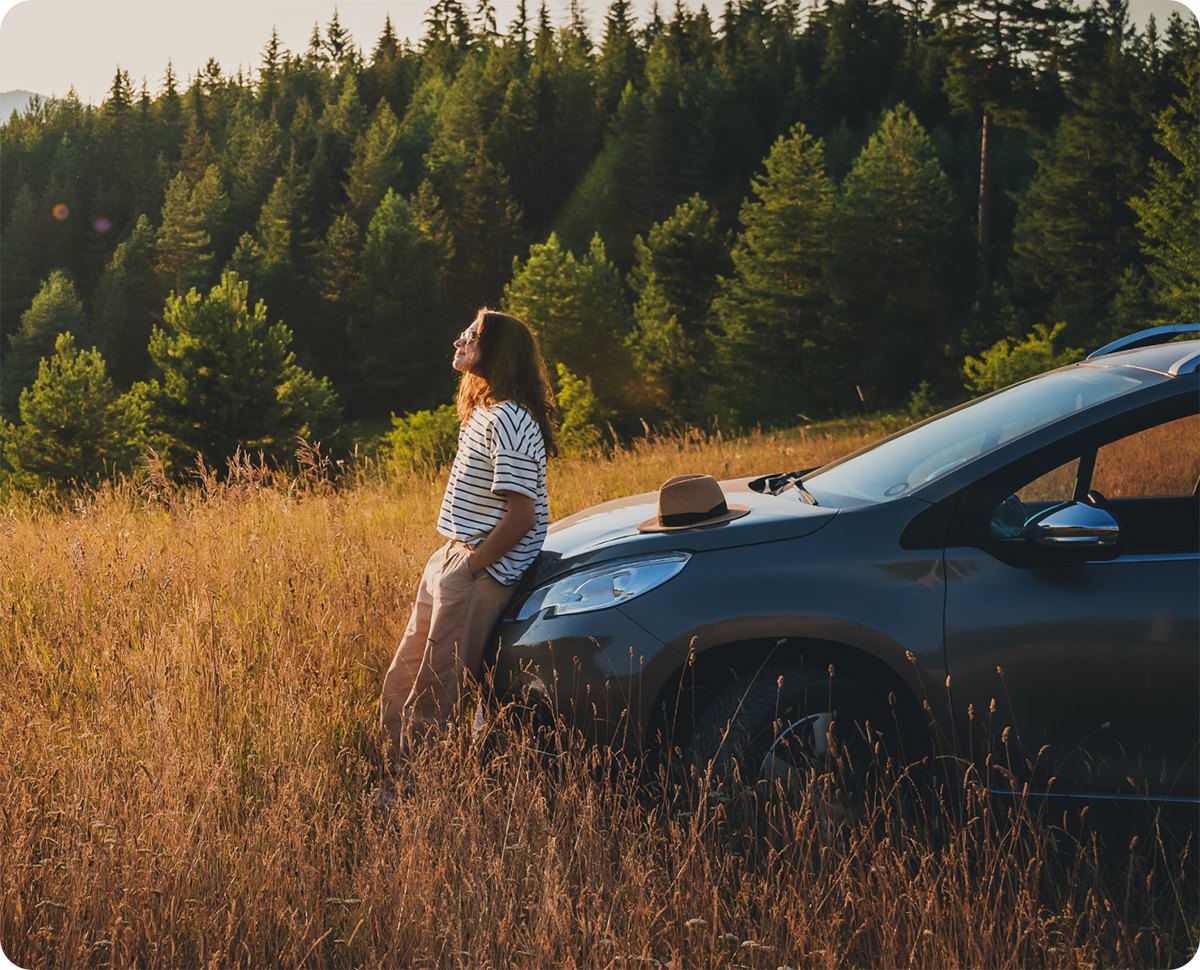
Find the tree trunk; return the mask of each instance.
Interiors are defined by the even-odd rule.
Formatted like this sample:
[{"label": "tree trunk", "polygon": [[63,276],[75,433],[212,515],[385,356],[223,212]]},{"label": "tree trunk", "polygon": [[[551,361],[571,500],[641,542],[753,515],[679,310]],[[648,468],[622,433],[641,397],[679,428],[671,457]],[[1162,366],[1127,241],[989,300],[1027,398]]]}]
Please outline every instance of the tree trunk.
[{"label": "tree trunk", "polygon": [[982,119],[980,179],[978,211],[977,268],[977,297],[981,303],[986,299],[989,290],[990,228],[991,167],[992,147],[989,136],[992,120],[991,113],[985,108]]}]

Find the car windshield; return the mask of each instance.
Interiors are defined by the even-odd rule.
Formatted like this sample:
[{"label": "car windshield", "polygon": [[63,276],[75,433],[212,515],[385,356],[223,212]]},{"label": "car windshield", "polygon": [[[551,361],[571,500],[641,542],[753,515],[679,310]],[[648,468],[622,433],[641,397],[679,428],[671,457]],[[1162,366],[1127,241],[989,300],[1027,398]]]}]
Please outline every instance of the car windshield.
[{"label": "car windshield", "polygon": [[899,498],[974,459],[1073,412],[1079,411],[1148,383],[1164,379],[1159,375],[1130,368],[1106,368],[1079,367],[1052,373],[996,392],[950,411],[831,464],[804,478],[804,486],[822,506],[849,508],[877,504]]}]

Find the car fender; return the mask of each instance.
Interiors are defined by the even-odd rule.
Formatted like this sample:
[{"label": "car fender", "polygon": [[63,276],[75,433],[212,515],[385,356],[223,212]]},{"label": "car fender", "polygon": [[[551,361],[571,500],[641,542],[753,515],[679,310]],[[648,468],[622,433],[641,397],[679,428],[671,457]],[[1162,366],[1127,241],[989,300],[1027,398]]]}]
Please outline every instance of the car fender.
[{"label": "car fender", "polygon": [[[864,668],[861,657],[872,658],[902,684],[915,704],[924,708],[947,736],[952,735],[951,708],[948,704],[944,655],[940,647],[915,652],[885,633],[855,621],[833,616],[777,614],[733,617],[695,627],[668,642],[667,647],[686,658],[691,651],[698,657],[725,647],[752,642],[774,644],[767,648],[771,659],[783,659],[790,654],[798,657],[805,654],[806,644],[821,643],[821,661],[831,663],[838,676],[838,654],[846,658],[841,674],[849,676]],[[767,657],[755,657],[754,664],[761,664]]]}]

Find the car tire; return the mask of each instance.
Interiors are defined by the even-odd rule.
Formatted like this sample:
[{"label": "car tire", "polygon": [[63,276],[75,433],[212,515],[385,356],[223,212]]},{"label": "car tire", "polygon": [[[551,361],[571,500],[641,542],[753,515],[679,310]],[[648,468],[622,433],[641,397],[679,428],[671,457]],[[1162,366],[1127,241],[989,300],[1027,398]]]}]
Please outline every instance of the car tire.
[{"label": "car tire", "polygon": [[835,814],[856,815],[861,808],[863,791],[874,766],[874,747],[871,738],[882,724],[872,706],[870,693],[854,682],[794,664],[768,664],[749,678],[738,679],[720,691],[698,717],[686,755],[695,777],[727,792],[749,790],[764,795],[782,794],[790,799],[799,799],[819,787]]}]

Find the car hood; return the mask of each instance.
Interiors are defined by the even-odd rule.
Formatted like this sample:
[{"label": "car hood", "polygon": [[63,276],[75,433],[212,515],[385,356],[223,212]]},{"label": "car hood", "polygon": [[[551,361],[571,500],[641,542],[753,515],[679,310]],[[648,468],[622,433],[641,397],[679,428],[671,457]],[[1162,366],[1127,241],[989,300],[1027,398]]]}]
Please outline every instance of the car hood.
[{"label": "car hood", "polygon": [[610,501],[557,521],[549,530],[543,549],[526,580],[539,585],[562,572],[590,563],[671,550],[697,552],[797,538],[816,532],[837,515],[838,509],[815,507],[804,502],[793,488],[776,497],[749,489],[751,478],[720,482],[728,504],[748,506],[751,512],[739,518],[711,525],[665,532],[639,533],[638,524],[657,515],[658,492],[651,492]]}]

